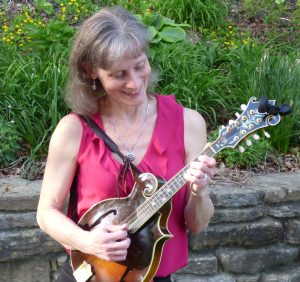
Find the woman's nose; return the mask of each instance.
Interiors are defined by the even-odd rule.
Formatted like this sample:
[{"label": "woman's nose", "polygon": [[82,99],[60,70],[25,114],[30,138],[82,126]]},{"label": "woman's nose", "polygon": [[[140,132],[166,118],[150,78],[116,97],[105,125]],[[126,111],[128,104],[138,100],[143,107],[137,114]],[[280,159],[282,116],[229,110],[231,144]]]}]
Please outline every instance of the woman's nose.
[{"label": "woman's nose", "polygon": [[127,88],[132,89],[138,89],[139,85],[140,78],[139,77],[136,73],[133,73],[129,75],[128,78],[126,85]]}]

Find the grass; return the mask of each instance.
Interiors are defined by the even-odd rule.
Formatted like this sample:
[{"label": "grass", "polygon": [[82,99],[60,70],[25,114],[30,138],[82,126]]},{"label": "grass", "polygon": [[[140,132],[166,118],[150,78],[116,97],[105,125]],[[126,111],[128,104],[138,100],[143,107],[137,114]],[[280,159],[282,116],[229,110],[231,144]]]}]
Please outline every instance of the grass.
[{"label": "grass", "polygon": [[231,100],[232,96],[228,87],[228,77],[224,76],[224,70],[214,66],[218,54],[211,49],[216,47],[209,48],[201,44],[197,45],[186,43],[180,43],[178,44],[168,44],[158,45],[155,49],[151,57],[152,63],[161,74],[160,80],[156,89],[159,93],[170,93],[175,94],[177,99],[185,106],[195,109],[203,114],[211,127],[215,127],[218,122],[218,111],[231,105]]},{"label": "grass", "polygon": [[[19,53],[17,49],[10,49],[0,53],[7,56],[0,56],[0,71],[3,75],[1,81],[0,99],[2,104],[0,111],[1,115],[6,122],[13,121],[17,126],[19,134],[23,141],[30,145],[31,150],[29,154],[34,154],[42,155],[46,153],[49,137],[59,120],[66,111],[63,101],[62,94],[62,90],[67,73],[66,68],[66,61],[64,57],[60,57],[52,53],[47,57],[29,56],[25,56]],[[7,111],[8,107],[11,110]]]},{"label": "grass", "polygon": [[194,30],[199,26],[206,27],[217,27],[223,23],[228,13],[227,7],[224,1],[214,0],[175,0],[171,1],[156,1],[156,5],[155,3],[153,8],[168,17],[174,19],[178,22],[185,22],[191,25]]},{"label": "grass", "polygon": [[[293,114],[285,118],[278,126],[271,129],[272,138],[261,146],[257,146],[257,151],[263,154],[266,148],[270,151],[275,150],[279,153],[286,153],[292,151],[299,145],[300,121],[299,117],[300,99],[299,39],[295,36],[290,36],[269,31],[270,40],[263,42],[251,38],[251,33],[242,31],[226,20],[227,6],[225,1],[198,1],[184,0],[147,2],[143,1],[105,1],[111,4],[121,4],[140,14],[148,14],[154,11],[172,19],[177,23],[190,23],[197,39],[193,42],[185,41],[174,43],[160,42],[150,46],[149,59],[153,68],[161,74],[155,91],[165,94],[175,94],[178,101],[185,106],[200,111],[208,122],[209,130],[213,130],[233,117],[235,112],[240,112],[239,105],[247,102],[250,97],[268,96],[280,103],[290,103],[294,110]],[[22,12],[20,18],[16,17],[9,22],[2,13],[0,17],[2,24],[0,48],[0,125],[2,142],[0,152],[6,152],[6,159],[0,155],[0,167],[7,166],[19,156],[20,144],[28,166],[32,166],[34,159],[44,158],[47,152],[49,139],[60,118],[68,111],[63,101],[64,86],[67,76],[67,64],[68,52],[74,31],[68,21],[74,22],[73,7],[64,5],[55,7],[60,10],[55,21],[55,14],[48,15],[53,21],[46,23],[42,6],[41,14],[35,16],[34,10]],[[235,164],[240,160],[240,165],[245,167],[253,165],[258,157],[251,153],[242,158],[233,153],[224,153],[221,157],[228,161],[228,165]],[[89,14],[96,6],[88,2],[84,7],[84,13]],[[17,24],[22,32],[14,38],[10,34]],[[3,139],[3,132],[9,132],[12,139]],[[25,20],[32,20],[35,27],[23,24]],[[76,9],[76,17],[81,20],[85,17]],[[292,45],[286,38],[293,38]],[[62,19],[64,11],[69,11]]]}]

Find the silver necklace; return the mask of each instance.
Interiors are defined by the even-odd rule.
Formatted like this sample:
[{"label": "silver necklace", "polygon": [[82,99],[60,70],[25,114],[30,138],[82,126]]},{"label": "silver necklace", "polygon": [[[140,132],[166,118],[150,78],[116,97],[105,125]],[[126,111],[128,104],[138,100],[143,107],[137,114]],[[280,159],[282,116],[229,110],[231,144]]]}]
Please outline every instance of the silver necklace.
[{"label": "silver necklace", "polygon": [[145,128],[146,123],[148,115],[149,109],[149,99],[146,108],[145,117],[143,123],[143,124],[139,133],[136,140],[130,148],[127,147],[124,142],[122,142],[118,134],[117,133],[116,128],[112,122],[110,118],[109,121],[109,122],[113,130],[119,144],[122,144],[125,149],[127,152],[125,155],[128,160],[132,162],[133,161],[134,161],[136,157],[133,151],[139,140]]}]

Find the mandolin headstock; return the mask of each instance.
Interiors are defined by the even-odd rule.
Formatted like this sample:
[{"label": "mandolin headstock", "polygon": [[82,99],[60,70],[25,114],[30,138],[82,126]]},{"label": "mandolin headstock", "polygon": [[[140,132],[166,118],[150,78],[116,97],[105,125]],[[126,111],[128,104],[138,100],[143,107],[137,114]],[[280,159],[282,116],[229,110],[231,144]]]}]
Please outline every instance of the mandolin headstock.
[{"label": "mandolin headstock", "polygon": [[[291,108],[286,104],[279,107],[275,106],[275,100],[269,100],[265,97],[261,98],[261,100],[257,100],[257,98],[251,97],[247,105],[241,105],[241,109],[244,111],[240,114],[236,113],[237,119],[235,120],[230,120],[227,126],[224,126],[220,129],[218,138],[213,142],[210,146],[213,150],[216,153],[226,148],[234,148],[240,143],[247,137],[255,132],[260,129],[268,127],[277,125],[281,120],[281,116],[285,114],[289,114],[291,112]],[[280,109],[284,109],[285,112],[281,112]]]}]

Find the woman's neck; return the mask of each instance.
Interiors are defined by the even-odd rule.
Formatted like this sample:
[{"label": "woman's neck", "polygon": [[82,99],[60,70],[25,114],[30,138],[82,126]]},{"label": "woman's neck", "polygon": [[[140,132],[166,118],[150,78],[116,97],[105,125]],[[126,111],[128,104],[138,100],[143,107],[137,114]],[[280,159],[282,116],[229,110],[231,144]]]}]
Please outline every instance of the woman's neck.
[{"label": "woman's neck", "polygon": [[100,100],[99,105],[99,111],[102,117],[103,117],[122,124],[134,124],[138,123],[144,118],[145,114],[149,109],[150,104],[150,100],[148,98],[144,100],[145,101],[138,105],[129,105],[112,99],[106,96]]}]

